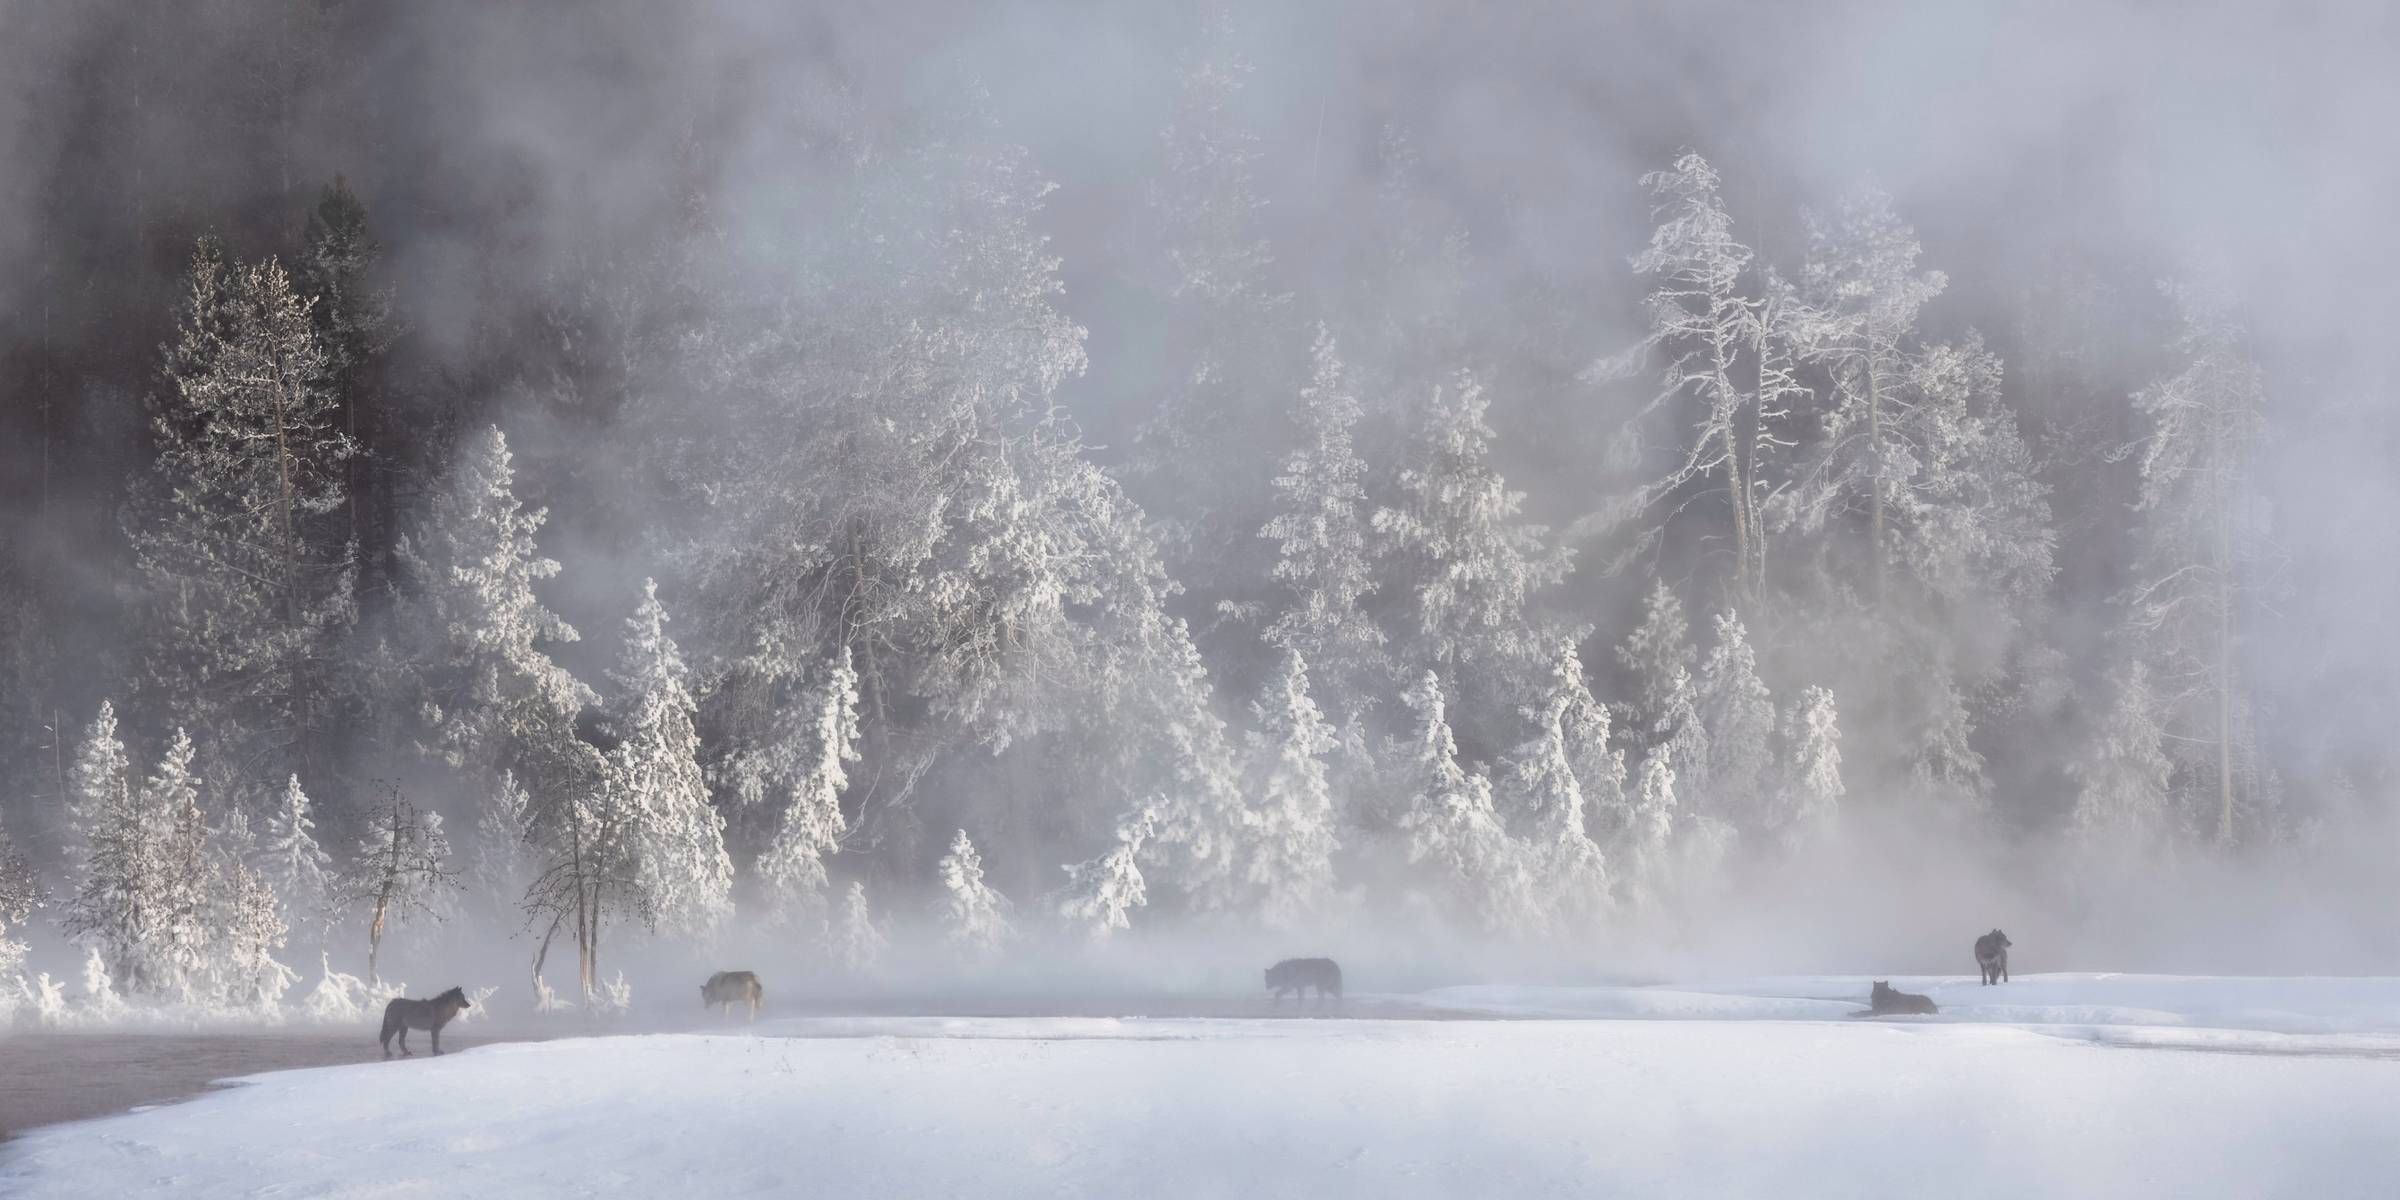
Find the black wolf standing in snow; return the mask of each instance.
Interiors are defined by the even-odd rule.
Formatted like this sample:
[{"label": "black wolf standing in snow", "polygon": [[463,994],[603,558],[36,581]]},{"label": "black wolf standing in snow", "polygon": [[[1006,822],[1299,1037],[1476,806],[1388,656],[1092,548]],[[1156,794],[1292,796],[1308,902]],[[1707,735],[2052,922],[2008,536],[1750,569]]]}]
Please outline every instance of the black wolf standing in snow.
[{"label": "black wolf standing in snow", "polygon": [[736,1002],[748,1005],[750,1017],[754,1021],[763,998],[763,986],[751,971],[721,971],[712,975],[701,988],[704,1008],[722,1004],[727,1015]]},{"label": "black wolf standing in snow", "polygon": [[412,1029],[428,1031],[432,1039],[432,1053],[437,1056],[443,1053],[439,1046],[439,1030],[471,1005],[460,987],[454,987],[428,1000],[393,998],[385,1009],[380,1038],[386,1059],[392,1057],[391,1043],[396,1033],[399,1039],[400,1053],[404,1056],[414,1055],[406,1046],[406,1032]]},{"label": "black wolf standing in snow", "polygon": [[1281,997],[1287,990],[1303,1000],[1309,987],[1317,989],[1319,1004],[1323,1003],[1328,995],[1338,1001],[1342,994],[1342,981],[1339,967],[1333,960],[1325,958],[1287,959],[1265,970],[1265,985],[1273,994],[1273,1002],[1279,1005]]},{"label": "black wolf standing in snow", "polygon": [[1935,1014],[1938,1006],[1927,996],[1900,991],[1891,987],[1887,981],[1873,981],[1868,1016],[1903,1014]]},{"label": "black wolf standing in snow", "polygon": [[1981,971],[1983,985],[1991,985],[2008,980],[2007,950],[2012,944],[2002,931],[1996,928],[1989,933],[1978,938],[1974,946],[1975,957]]}]

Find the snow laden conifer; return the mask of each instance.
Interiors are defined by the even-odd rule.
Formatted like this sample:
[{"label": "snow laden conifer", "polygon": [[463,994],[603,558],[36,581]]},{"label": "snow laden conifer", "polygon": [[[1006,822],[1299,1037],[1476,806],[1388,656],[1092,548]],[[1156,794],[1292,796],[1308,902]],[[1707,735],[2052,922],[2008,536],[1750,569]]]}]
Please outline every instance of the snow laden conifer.
[{"label": "snow laden conifer", "polygon": [[2088,732],[2087,743],[2068,770],[2078,787],[2071,819],[2073,832],[2086,847],[2107,854],[2167,849],[2185,824],[2173,807],[2169,787],[2174,765],[2168,756],[2161,700],[2151,686],[2148,665],[2137,658],[2127,658],[2112,671],[2106,710]]},{"label": "snow laden conifer", "polygon": [[1409,460],[1398,478],[1398,504],[1377,511],[1373,521],[1384,551],[1409,586],[1413,628],[1408,651],[1413,664],[1439,672],[1453,691],[1465,686],[1469,667],[1488,683],[1468,689],[1474,697],[1495,696],[1541,657],[1541,642],[1526,606],[1533,593],[1564,578],[1570,560],[1563,550],[1545,545],[1545,529],[1518,520],[1524,494],[1510,490],[1489,461],[1493,432],[1483,418],[1488,404],[1480,382],[1464,371],[1433,393]]},{"label": "snow laden conifer", "polygon": [[855,974],[869,972],[878,965],[888,945],[888,939],[871,911],[863,882],[852,880],[847,887],[832,932],[830,951],[834,962],[843,969]]},{"label": "snow laden conifer", "polygon": [[314,806],[296,774],[289,777],[281,802],[269,817],[262,853],[267,881],[283,903],[287,924],[295,928],[320,927],[331,918],[334,876],[331,855],[322,848],[315,836]]},{"label": "snow laden conifer", "polygon": [[1113,934],[1130,928],[1130,912],[1148,904],[1146,885],[1138,863],[1158,819],[1154,808],[1145,806],[1120,823],[1115,833],[1116,845],[1094,860],[1063,866],[1068,881],[1049,900],[1066,925],[1095,941],[1105,940]]},{"label": "snow laden conifer", "polygon": [[[1587,797],[1578,776],[1577,759],[1591,760],[1590,731],[1582,726],[1597,708],[1584,682],[1581,662],[1572,642],[1562,640],[1553,660],[1548,685],[1538,706],[1526,712],[1536,731],[1513,755],[1506,788],[1512,812],[1510,824],[1518,831],[1527,863],[1556,927],[1569,932],[1584,930],[1607,907],[1610,883],[1605,857],[1587,828]],[[1616,790],[1622,792],[1622,764],[1616,759]],[[1600,735],[1605,742],[1605,716]]]},{"label": "snow laden conifer", "polygon": [[723,840],[724,818],[713,808],[698,759],[699,740],[695,727],[696,705],[689,692],[687,667],[665,628],[668,618],[653,581],[644,580],[643,599],[628,622],[625,646],[614,678],[622,703],[621,739],[608,756],[608,787],[633,820],[636,873],[652,920],[669,930],[688,933],[709,930],[731,914],[732,865]]},{"label": "snow laden conifer", "polygon": [[1687,797],[1707,791],[1713,754],[1710,735],[1699,714],[1700,690],[1689,671],[1680,665],[1675,667],[1669,680],[1662,714],[1652,732],[1652,753],[1668,771],[1669,782]]},{"label": "snow laden conifer", "polygon": [[70,868],[80,872],[88,868],[102,826],[131,808],[133,782],[126,747],[120,738],[113,704],[103,699],[94,720],[79,743],[70,780],[67,805],[70,840]]},{"label": "snow laden conifer", "polygon": [[1339,721],[1356,722],[1371,704],[1385,675],[1382,664],[1385,637],[1361,605],[1375,587],[1369,547],[1365,465],[1353,443],[1361,407],[1347,380],[1333,335],[1320,323],[1313,349],[1311,381],[1300,390],[1295,415],[1299,440],[1273,481],[1277,511],[1260,533],[1279,548],[1271,575],[1288,590],[1286,605],[1264,630],[1267,642],[1313,664],[1319,691],[1330,697],[1329,706]]},{"label": "snow laden conifer", "polygon": [[972,960],[992,958],[1015,934],[1009,901],[986,881],[979,854],[963,828],[957,831],[948,851],[938,863],[938,875],[943,891],[940,913],[944,938],[953,948]]},{"label": "snow laden conifer", "polygon": [[1488,778],[1467,771],[1459,762],[1439,679],[1429,670],[1402,697],[1414,728],[1399,750],[1406,756],[1401,768],[1410,791],[1399,820],[1410,863],[1423,866],[1430,880],[1421,898],[1437,911],[1462,913],[1489,933],[1530,930],[1539,913],[1523,857],[1498,819]]},{"label": "snow laden conifer", "polygon": [[100,959],[110,977],[123,979],[129,989],[147,986],[149,950],[159,924],[165,843],[164,822],[141,802],[147,797],[132,786],[125,748],[117,738],[113,710],[105,701],[79,749],[73,784],[73,816],[83,848],[76,866],[75,890],[66,907],[63,923],[66,932]]},{"label": "snow laden conifer", "polygon": [[1679,814],[1675,772],[1668,751],[1663,747],[1646,756],[1641,765],[1632,808],[1632,821],[1619,842],[1619,861],[1629,868],[1620,872],[1624,892],[1644,903],[1655,903],[1673,877],[1673,853],[1677,829],[1686,819]]},{"label": "snow laden conifer", "polygon": [[277,1019],[284,996],[299,977],[275,956],[286,944],[288,929],[276,891],[262,873],[238,861],[223,867],[224,889],[215,906],[210,988],[218,1005]]},{"label": "snow laden conifer", "polygon": [[425,523],[415,536],[401,538],[395,552],[410,581],[416,633],[435,649],[419,671],[423,690],[419,714],[430,746],[454,765],[490,770],[511,762],[539,762],[542,740],[559,738],[593,697],[590,690],[550,659],[545,647],[577,641],[577,631],[542,605],[533,590],[536,582],[558,574],[560,564],[539,554],[534,538],[547,518],[545,509],[526,510],[515,497],[513,458],[503,432],[494,426],[466,439],[447,486],[432,498]]},{"label": "snow laden conifer", "polygon": [[[17,848],[4,826],[0,826],[0,988],[6,988],[11,996],[16,992],[19,972],[28,949],[26,943],[16,934],[44,902],[39,882],[27,859]],[[0,997],[0,1028],[6,1027],[8,1000]]]},{"label": "snow laden conifer", "polygon": [[[1688,413],[1673,466],[1584,525],[1607,529],[1638,518],[1701,480],[1722,480],[1726,539],[1733,558],[1732,583],[1736,597],[1753,596],[1763,570],[1765,539],[1763,512],[1767,458],[1780,444],[1774,435],[1780,374],[1769,365],[1769,303],[1743,291],[1753,252],[1735,238],[1715,169],[1699,154],[1686,150],[1665,170],[1648,173],[1641,182],[1653,194],[1656,225],[1649,245],[1633,259],[1634,270],[1656,280],[1645,302],[1652,329],[1631,351],[1594,364],[1584,375],[1595,381],[1629,376],[1655,351],[1668,355],[1657,396],[1646,409]],[[1622,562],[1654,545],[1664,529],[1654,525],[1623,551]]]},{"label": "snow laden conifer", "polygon": [[1642,618],[1616,651],[1619,663],[1631,674],[1637,691],[1633,727],[1646,744],[1649,735],[1660,728],[1676,698],[1678,671],[1687,671],[1696,662],[1682,602],[1662,578],[1655,579],[1645,598]]},{"label": "snow laden conifer", "polygon": [[823,666],[820,677],[801,702],[806,724],[794,740],[793,761],[781,774],[788,779],[780,826],[756,867],[772,919],[789,924],[821,924],[827,915],[829,882],[824,860],[835,852],[848,825],[841,809],[841,796],[848,783],[848,764],[859,760],[859,680],[847,648]]},{"label": "snow laden conifer", "polygon": [[1787,716],[1784,740],[1788,755],[1784,805],[1775,818],[1771,832],[1787,846],[1799,846],[1823,834],[1836,820],[1844,792],[1837,709],[1832,691],[1820,686],[1809,686]]},{"label": "snow laden conifer", "polygon": [[523,902],[534,879],[532,809],[531,797],[512,772],[502,772],[497,789],[483,807],[476,826],[469,871],[471,889],[491,913],[511,917]]},{"label": "snow laden conifer", "polygon": [[2269,549],[2266,507],[2257,492],[2255,457],[2265,426],[2266,378],[2246,349],[2247,333],[2227,299],[2204,287],[2186,284],[2164,287],[2183,324],[2172,348],[2180,362],[2175,371],[2137,392],[2131,401],[2144,436],[2121,453],[2138,454],[2137,543],[2132,583],[2122,598],[2127,628],[2150,667],[2146,684],[2153,689],[2177,771],[2170,781],[2192,808],[2206,808],[2206,830],[2220,846],[2236,842],[2243,812],[2258,808],[2256,747],[2243,649],[2247,623]]},{"label": "snow laden conifer", "polygon": [[150,957],[155,983],[171,999],[188,1003],[206,1000],[211,991],[207,977],[218,942],[218,901],[225,883],[223,863],[210,844],[210,831],[192,766],[195,754],[191,738],[180,729],[155,774],[146,782],[144,807],[160,819],[165,836],[156,896],[159,906],[158,936]]},{"label": "snow laden conifer", "polygon": [[167,393],[155,405],[153,428],[158,451],[152,474],[127,510],[146,636],[142,690],[172,722],[202,732],[219,775],[282,773],[312,734],[335,719],[337,643],[353,622],[353,548],[336,514],[345,501],[344,464],[357,447],[335,424],[335,399],[326,388],[325,349],[305,298],[277,262],[237,263],[214,238],[203,238],[193,254],[166,366]]},{"label": "snow laden conifer", "polygon": [[1255,778],[1252,841],[1247,867],[1258,896],[1258,916],[1273,928],[1302,929],[1324,915],[1333,895],[1331,856],[1336,848],[1335,809],[1328,777],[1328,756],[1335,748],[1335,736],[1310,697],[1310,679],[1304,659],[1296,652],[1286,652],[1281,667],[1252,707],[1256,727],[1249,736]]},{"label": "snow laden conifer", "polygon": [[1708,736],[1709,754],[1704,801],[1707,812],[1739,828],[1762,831],[1772,823],[1767,812],[1774,771],[1775,710],[1769,692],[1756,673],[1755,655],[1739,616],[1729,609],[1714,617],[1715,640],[1703,660],[1697,684],[1698,717]]}]

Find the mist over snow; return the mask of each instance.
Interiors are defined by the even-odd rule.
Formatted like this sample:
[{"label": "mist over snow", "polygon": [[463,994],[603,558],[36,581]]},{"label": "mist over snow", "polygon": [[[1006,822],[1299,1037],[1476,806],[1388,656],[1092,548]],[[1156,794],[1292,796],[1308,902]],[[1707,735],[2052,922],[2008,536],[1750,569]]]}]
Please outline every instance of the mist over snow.
[{"label": "mist over snow", "polygon": [[2396,19],[2382,4],[1106,3],[229,0],[204,6],[3,2],[0,47],[0,1011],[21,1025],[147,1013],[350,1020],[402,981],[497,987],[509,1013],[683,1005],[710,969],[755,965],[773,997],[1094,989],[1248,991],[1275,958],[1336,954],[1367,990],[1728,975],[1964,972],[1973,936],[2002,924],[2040,970],[2400,974],[2393,877],[2400,433]]}]

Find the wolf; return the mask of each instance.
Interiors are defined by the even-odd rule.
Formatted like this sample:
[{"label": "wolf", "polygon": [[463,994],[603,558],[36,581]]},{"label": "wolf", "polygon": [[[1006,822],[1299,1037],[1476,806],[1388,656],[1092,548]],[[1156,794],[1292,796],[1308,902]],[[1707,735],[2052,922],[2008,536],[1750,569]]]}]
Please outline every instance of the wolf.
[{"label": "wolf", "polygon": [[1975,957],[1981,971],[1984,986],[2008,981],[2007,949],[2013,944],[2002,931],[1997,928],[1975,940],[1974,949]]},{"label": "wolf", "polygon": [[1273,1003],[1279,1005],[1282,995],[1287,991],[1304,1000],[1307,988],[1314,987],[1321,1006],[1329,994],[1337,1003],[1342,997],[1342,981],[1340,969],[1333,960],[1325,958],[1286,959],[1265,970],[1265,985],[1273,994]]},{"label": "wolf", "polygon": [[397,1034],[401,1056],[413,1056],[406,1043],[406,1033],[411,1029],[428,1031],[432,1040],[432,1055],[441,1056],[439,1037],[440,1029],[472,1005],[460,987],[454,987],[428,1000],[395,998],[386,1005],[380,1037],[386,1060],[392,1057],[392,1041]]},{"label": "wolf", "polygon": [[704,1007],[723,1005],[728,1016],[734,1003],[744,1003],[748,1006],[750,1019],[754,1021],[763,999],[763,986],[752,971],[721,971],[712,975],[700,988]]},{"label": "wolf", "polygon": [[1939,1010],[1929,996],[1904,992],[1892,988],[1887,981],[1873,981],[1869,1016],[1901,1014],[1934,1014]]}]

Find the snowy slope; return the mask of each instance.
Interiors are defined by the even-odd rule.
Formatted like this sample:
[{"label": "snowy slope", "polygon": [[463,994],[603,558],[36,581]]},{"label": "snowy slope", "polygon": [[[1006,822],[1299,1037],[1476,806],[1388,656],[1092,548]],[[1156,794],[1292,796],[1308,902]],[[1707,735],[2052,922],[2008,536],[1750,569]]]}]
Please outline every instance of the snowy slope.
[{"label": "snowy slope", "polygon": [[[1887,976],[1896,988],[1932,995],[1946,1020],[2053,1025],[2184,1026],[2294,1033],[2400,1033],[2400,978],[2175,976],[2102,973],[2018,975],[2008,983],[1986,987],[1974,976]],[[1862,1010],[1872,981],[1868,976],[1787,976],[1693,984],[1622,987],[1459,986],[1383,999],[1442,1010],[1506,1016],[1737,1019],[1804,1019],[1848,1016]]]},{"label": "snowy slope", "polygon": [[1506,1021],[898,1019],[762,1023],[760,1036],[663,1035],[492,1046],[438,1058],[278,1073],[179,1106],[35,1132],[0,1152],[0,1194],[23,1200],[127,1194],[365,1196],[1305,1197],[1570,1196],[1974,1197],[2369,1196],[2400,1174],[2400,1064],[2359,1056],[2203,1053],[2104,1046],[2004,1026],[1847,1021]]}]

